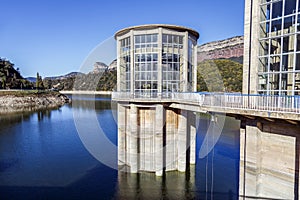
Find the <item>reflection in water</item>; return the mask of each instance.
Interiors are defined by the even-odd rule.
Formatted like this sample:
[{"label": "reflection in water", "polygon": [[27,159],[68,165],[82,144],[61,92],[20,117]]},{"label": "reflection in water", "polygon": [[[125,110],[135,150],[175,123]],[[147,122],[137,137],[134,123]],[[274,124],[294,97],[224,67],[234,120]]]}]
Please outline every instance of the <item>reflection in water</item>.
[{"label": "reflection in water", "polygon": [[[66,105],[58,110],[48,110],[37,112],[0,116],[0,199],[124,199],[233,199],[237,199],[238,188],[239,152],[239,143],[238,122],[230,118],[226,120],[225,128],[213,152],[203,159],[199,159],[197,154],[197,165],[191,166],[187,173],[173,172],[167,172],[161,178],[152,173],[129,174],[116,171],[105,166],[92,157],[84,147],[78,136],[74,123],[73,114],[73,109],[80,109],[87,113],[96,112],[99,123],[111,141],[116,144],[117,129],[116,124],[112,116],[111,102],[109,98],[99,96],[93,97],[85,96],[73,97],[73,101],[80,101],[79,104]],[[197,153],[203,141],[209,122],[205,119],[201,119],[197,136]]]},{"label": "reflection in water", "polygon": [[[116,198],[119,199],[213,199],[232,200],[238,198],[239,160],[239,121],[232,118],[226,118],[225,125],[220,138],[213,151],[206,157],[200,160],[197,154],[197,161],[196,165],[191,165],[185,174],[177,171],[167,172],[162,177],[158,177],[153,173],[145,173],[133,174],[122,172],[118,172],[118,188]],[[197,153],[199,154],[200,145],[202,144],[210,122],[208,118],[200,118],[197,140]]]},{"label": "reflection in water", "polygon": [[69,97],[73,98],[72,99],[72,108],[86,110],[95,110],[99,111],[106,110],[110,110],[111,108],[111,102],[109,96],[93,95],[74,95]]},{"label": "reflection in water", "polygon": [[155,173],[143,173],[133,174],[122,172],[118,172],[118,189],[116,197],[118,199],[195,199],[197,196],[197,190],[195,187],[195,168],[191,167],[186,173],[175,171],[164,173],[162,177],[155,176]]}]

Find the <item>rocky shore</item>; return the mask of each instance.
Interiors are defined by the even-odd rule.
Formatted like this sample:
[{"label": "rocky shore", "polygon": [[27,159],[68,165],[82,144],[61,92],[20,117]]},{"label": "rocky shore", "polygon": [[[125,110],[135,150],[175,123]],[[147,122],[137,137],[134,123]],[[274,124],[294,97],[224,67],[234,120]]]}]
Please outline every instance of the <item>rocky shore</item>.
[{"label": "rocky shore", "polygon": [[70,103],[70,99],[65,95],[61,94],[57,92],[29,93],[13,92],[7,92],[1,93],[0,91],[0,114],[17,113],[21,112],[34,111],[46,109],[57,108],[65,104],[66,103]]}]

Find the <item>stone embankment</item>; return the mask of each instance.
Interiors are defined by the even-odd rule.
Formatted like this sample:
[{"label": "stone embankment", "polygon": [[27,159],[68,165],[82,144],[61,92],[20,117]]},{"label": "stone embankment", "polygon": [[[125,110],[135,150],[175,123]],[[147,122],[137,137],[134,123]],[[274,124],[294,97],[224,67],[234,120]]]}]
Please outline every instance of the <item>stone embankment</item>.
[{"label": "stone embankment", "polygon": [[31,93],[27,94],[11,93],[0,94],[0,114],[17,113],[21,112],[34,111],[46,109],[57,108],[65,104],[70,102],[70,99],[66,96],[62,94],[55,92],[51,92],[49,93]]}]

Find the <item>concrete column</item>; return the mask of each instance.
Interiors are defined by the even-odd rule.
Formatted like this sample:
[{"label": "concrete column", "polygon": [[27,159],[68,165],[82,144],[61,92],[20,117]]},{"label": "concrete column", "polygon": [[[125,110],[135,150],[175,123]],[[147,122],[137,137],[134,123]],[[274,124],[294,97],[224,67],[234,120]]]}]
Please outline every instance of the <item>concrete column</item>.
[{"label": "concrete column", "polygon": [[126,157],[125,155],[126,151],[125,147],[126,149],[126,108],[120,104],[118,104],[118,165],[121,166],[126,164]]},{"label": "concrete column", "polygon": [[162,28],[159,28],[158,31],[158,75],[157,79],[158,77],[157,87],[159,95],[161,94],[162,90]]},{"label": "concrete column", "polygon": [[193,49],[194,53],[193,57],[194,61],[193,59],[194,62],[193,63],[193,92],[197,92],[197,73],[198,65],[197,61],[198,51],[197,42],[194,47],[194,51]]},{"label": "concrete column", "polygon": [[[255,125],[251,126],[247,125],[242,129],[240,129],[240,176],[239,191],[241,196],[252,196],[256,197],[258,195],[257,192],[257,164],[259,163],[258,159],[259,157],[257,149],[258,146],[257,141],[257,129]],[[249,169],[251,169],[252,173],[249,173]]]},{"label": "concrete column", "polygon": [[138,131],[138,127],[137,123],[138,119],[138,110],[136,106],[137,105],[131,104],[130,107],[130,132],[129,155],[129,160],[130,172],[133,173],[137,173],[138,171]]},{"label": "concrete column", "polygon": [[163,105],[158,105],[156,106],[155,123],[155,172],[157,176],[162,176],[163,174],[163,165],[164,161],[163,154],[163,142],[164,136],[163,138],[164,131],[163,133],[165,120],[164,117],[164,110]]},{"label": "concrete column", "polygon": [[188,33],[186,30],[185,34],[183,42],[184,42],[183,47],[183,60],[184,58],[183,64],[184,62],[183,67],[183,80],[182,78],[183,84],[183,92],[187,92],[187,86],[188,82],[187,78],[188,62],[189,61],[188,58],[188,44],[189,42]]},{"label": "concrete column", "polygon": [[134,41],[134,35],[133,30],[130,30],[130,43],[131,47],[130,56],[130,72],[131,74],[130,81],[131,79],[130,84],[130,88],[131,94],[133,97],[134,91],[134,84],[135,78],[134,73],[135,69],[134,68],[135,64],[134,61],[135,63],[134,53],[135,49],[133,48],[135,48]]},{"label": "concrete column", "polygon": [[190,157],[189,162],[190,160],[190,164],[195,164],[196,162],[196,117],[195,113],[191,112],[188,112],[188,117],[187,121],[189,129],[189,138],[187,138],[189,141]]},{"label": "concrete column", "polygon": [[187,145],[186,147],[187,141],[186,142],[187,136],[187,112],[189,112],[185,110],[181,110],[181,114],[179,114],[178,118],[179,118],[178,137],[178,158],[178,171],[185,172],[186,168],[186,155]]},{"label": "concrete column", "polygon": [[239,176],[239,195],[241,196],[245,196],[245,182],[246,176],[245,169],[246,165],[245,154],[246,137],[245,132],[246,128],[241,128],[240,131],[240,159]]},{"label": "concrete column", "polygon": [[118,37],[117,40],[117,56],[118,54],[117,63],[117,91],[121,91],[121,85],[120,87],[121,78],[121,74],[120,59],[121,61],[120,56],[120,42]]}]

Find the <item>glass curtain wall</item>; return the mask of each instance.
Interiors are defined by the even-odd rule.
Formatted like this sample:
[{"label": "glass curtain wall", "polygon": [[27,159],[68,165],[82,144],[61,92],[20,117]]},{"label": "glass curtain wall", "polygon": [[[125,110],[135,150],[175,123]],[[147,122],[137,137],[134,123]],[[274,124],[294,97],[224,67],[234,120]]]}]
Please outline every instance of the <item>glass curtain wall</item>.
[{"label": "glass curtain wall", "polygon": [[180,90],[180,77],[182,77],[181,73],[183,73],[183,64],[184,60],[183,55],[183,36],[174,35],[168,34],[163,34],[162,37],[162,65],[161,63],[162,69],[162,92],[166,95],[168,95],[168,93],[181,91]]},{"label": "glass curtain wall", "polygon": [[189,37],[188,46],[188,62],[187,79],[188,83],[187,90],[189,91],[193,91],[194,77],[197,74],[194,74],[194,56],[194,49],[196,45],[196,41],[191,37]]},{"label": "glass curtain wall", "polygon": [[134,92],[136,97],[157,97],[158,87],[158,34],[145,34],[141,35],[134,35],[135,52],[134,54],[135,58],[135,62],[134,71],[135,76]]},{"label": "glass curtain wall", "polygon": [[184,32],[174,32],[167,30],[154,29],[150,31],[133,31],[119,40],[120,64],[119,72],[120,80],[120,88],[122,92],[131,92],[136,97],[156,98],[160,95],[168,97],[174,92],[192,92],[195,84],[194,82],[196,74],[194,74],[194,53],[196,45],[197,45],[196,38]]},{"label": "glass curtain wall", "polygon": [[298,95],[300,91],[300,25],[299,0],[262,0],[260,6],[260,28],[259,39],[260,47],[259,52],[258,81],[258,90],[260,94],[277,95]]},{"label": "glass curtain wall", "polygon": [[130,84],[131,78],[130,60],[131,62],[130,55],[131,50],[130,41],[130,37],[129,37],[122,39],[120,42],[120,69],[121,71],[120,75],[121,75],[120,79],[121,83],[120,84],[121,88],[120,88],[122,92],[130,92]]}]

